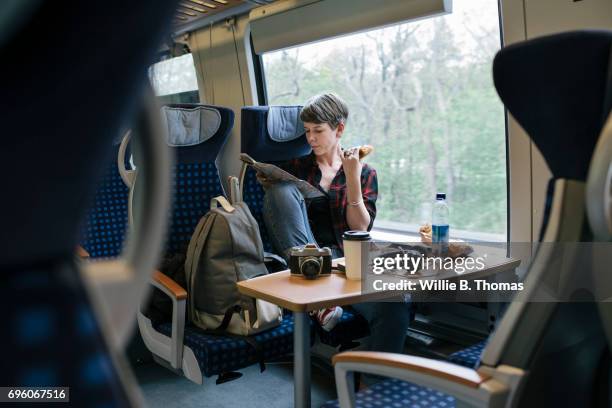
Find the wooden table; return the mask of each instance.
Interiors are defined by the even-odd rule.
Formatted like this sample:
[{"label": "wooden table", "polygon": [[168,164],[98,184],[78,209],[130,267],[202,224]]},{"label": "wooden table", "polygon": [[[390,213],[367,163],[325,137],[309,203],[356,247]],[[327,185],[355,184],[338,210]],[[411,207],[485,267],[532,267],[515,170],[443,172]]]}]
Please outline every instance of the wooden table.
[{"label": "wooden table", "polygon": [[[240,293],[276,304],[294,312],[294,407],[299,408],[305,408],[311,406],[310,383],[310,328],[308,312],[334,306],[339,306],[363,302],[387,299],[399,295],[394,291],[382,291],[363,293],[361,289],[363,281],[352,281],[345,278],[344,274],[334,273],[330,276],[323,277],[313,280],[307,280],[301,277],[291,275],[289,271],[282,271],[238,283],[238,289]],[[488,259],[485,270],[478,271],[473,273],[473,279],[481,278],[504,271],[516,268],[521,261],[508,258],[499,254]],[[439,279],[453,279],[460,276],[464,279],[472,278],[471,274],[458,274],[448,273],[443,276],[435,276]]]}]

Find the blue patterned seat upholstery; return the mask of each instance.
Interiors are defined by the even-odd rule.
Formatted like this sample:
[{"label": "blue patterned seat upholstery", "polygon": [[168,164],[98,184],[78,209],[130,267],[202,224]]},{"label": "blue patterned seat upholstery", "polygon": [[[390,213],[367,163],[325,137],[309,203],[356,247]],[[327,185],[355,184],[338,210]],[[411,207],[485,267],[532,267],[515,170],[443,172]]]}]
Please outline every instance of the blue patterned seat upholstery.
[{"label": "blue patterned seat upholstery", "polygon": [[[395,379],[388,379],[373,385],[355,394],[355,407],[362,408],[451,408],[456,406],[455,398],[435,390],[399,380]],[[320,408],[339,408],[339,404],[337,400],[325,402]]]},{"label": "blue patterned seat upholstery", "polygon": [[487,341],[485,340],[469,347],[456,352],[451,354],[447,359],[450,362],[464,366],[470,368],[477,368],[480,363],[480,359],[486,345]]},{"label": "blue patterned seat upholstery", "polygon": [[220,116],[220,125],[216,132],[208,139],[198,144],[181,146],[171,142],[171,148],[175,153],[175,163],[172,176],[172,212],[169,229],[166,251],[171,253],[184,252],[195,227],[202,216],[209,211],[211,198],[224,194],[219,178],[218,170],[215,163],[217,156],[226,142],[233,126],[234,114],[232,110],[227,108],[200,104],[168,104],[164,108],[176,109],[188,111],[199,108],[212,109],[218,112]]},{"label": "blue patterned seat upholstery", "polygon": [[242,189],[243,199],[247,204],[251,212],[258,224],[265,252],[274,252],[268,236],[268,233],[263,220],[263,207],[264,191],[260,184],[256,181],[256,173],[251,168],[247,168],[244,177],[244,181]]},{"label": "blue patterned seat upholstery", "polygon": [[[242,108],[241,117],[241,151],[258,161],[275,164],[308,154],[311,150],[304,134],[292,139],[281,142],[273,139],[268,130],[267,122],[270,106],[251,106]],[[273,251],[263,220],[263,202],[264,192],[262,187],[257,181],[253,170],[249,167],[243,177],[242,184],[243,200],[248,206],[259,225],[261,235],[265,250],[269,252]],[[300,106],[277,107],[277,108],[300,109]]]},{"label": "blue patterned seat upholstery", "polygon": [[172,187],[173,191],[172,198],[172,215],[166,250],[171,253],[184,251],[200,218],[209,211],[211,198],[224,194],[219,179],[218,170],[213,160],[209,162],[179,163],[174,166],[173,170]]},{"label": "blue patterned seat upholstery", "polygon": [[127,399],[89,301],[78,271],[70,262],[26,270],[3,271],[0,289],[0,308],[15,312],[0,320],[0,332],[13,334],[0,341],[6,360],[2,360],[3,372],[1,376],[4,384],[34,387],[53,387],[70,386],[70,402],[78,406],[124,406],[119,402]]},{"label": "blue patterned seat upholstery", "polygon": [[[203,375],[208,377],[230,371],[238,370],[258,362],[256,354],[250,344],[238,336],[224,336],[205,333],[198,328],[190,325],[185,328],[184,344],[193,350]],[[291,354],[293,350],[293,315],[284,315],[281,325],[266,331],[253,335],[252,339],[262,347],[263,356],[265,361],[273,360]],[[164,335],[171,336],[172,323],[164,323],[155,328]],[[311,336],[311,344],[314,340],[314,336]]]},{"label": "blue patterned seat upholstery", "polygon": [[[120,139],[114,143],[110,158],[97,184],[95,195],[90,207],[87,211],[85,221],[81,230],[81,244],[92,258],[116,258],[121,252],[128,224],[128,202],[129,190],[122,180],[117,167],[117,155]],[[128,159],[130,154],[125,154]]]}]

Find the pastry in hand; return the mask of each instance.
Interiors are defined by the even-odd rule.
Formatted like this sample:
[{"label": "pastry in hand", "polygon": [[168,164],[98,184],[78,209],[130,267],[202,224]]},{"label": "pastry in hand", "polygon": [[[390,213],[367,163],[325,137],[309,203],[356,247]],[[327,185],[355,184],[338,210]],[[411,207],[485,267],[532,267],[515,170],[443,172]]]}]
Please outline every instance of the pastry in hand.
[{"label": "pastry in hand", "polygon": [[374,149],[373,146],[369,145],[363,145],[359,147],[359,158],[362,159],[366,156],[370,154]]},{"label": "pastry in hand", "polygon": [[352,148],[345,150],[344,152],[345,158],[348,153],[354,149],[358,149],[359,155],[359,159],[363,159],[364,157],[368,155],[374,150],[373,146],[369,145],[362,145],[360,146],[356,146]]}]

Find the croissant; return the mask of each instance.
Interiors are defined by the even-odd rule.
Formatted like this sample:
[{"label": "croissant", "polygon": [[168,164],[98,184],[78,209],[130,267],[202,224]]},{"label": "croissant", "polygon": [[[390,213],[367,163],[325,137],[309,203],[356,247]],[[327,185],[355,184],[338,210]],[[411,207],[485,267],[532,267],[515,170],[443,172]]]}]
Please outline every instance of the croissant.
[{"label": "croissant", "polygon": [[374,147],[370,145],[363,145],[359,147],[359,158],[361,159],[370,154],[374,149]]},{"label": "croissant", "polygon": [[[363,159],[363,158],[371,153],[374,149],[374,147],[370,145],[360,145],[362,146],[358,146],[359,155],[359,159]],[[347,152],[353,149],[349,149],[345,151],[345,156]]]}]

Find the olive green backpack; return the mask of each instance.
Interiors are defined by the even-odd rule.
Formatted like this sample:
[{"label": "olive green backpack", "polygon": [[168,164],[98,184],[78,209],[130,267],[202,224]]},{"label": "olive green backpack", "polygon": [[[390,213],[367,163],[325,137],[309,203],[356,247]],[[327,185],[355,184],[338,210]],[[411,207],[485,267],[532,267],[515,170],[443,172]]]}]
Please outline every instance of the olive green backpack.
[{"label": "olive green backpack", "polygon": [[[264,261],[264,251],[257,223],[245,202],[236,202],[232,204],[223,196],[212,198],[210,210],[199,222],[193,234],[188,247],[185,266],[188,296],[188,310],[190,322],[205,330],[215,331],[247,336],[272,328],[280,324],[282,320],[282,309],[274,304],[240,294],[237,287],[238,282],[268,274]],[[231,196],[240,197],[239,193]]]}]

